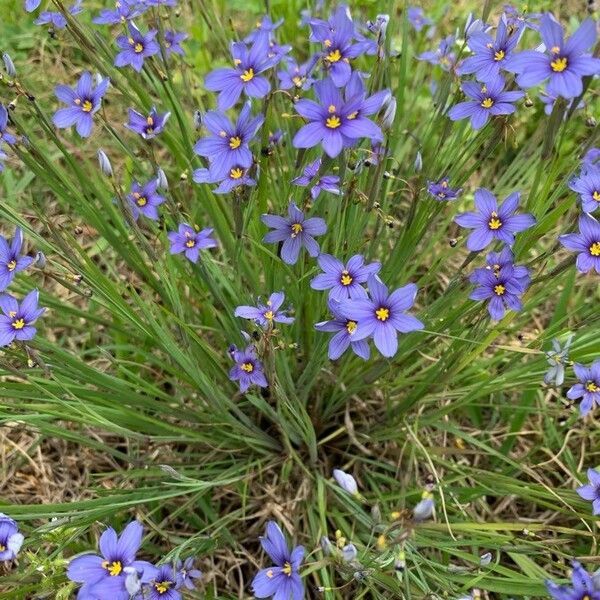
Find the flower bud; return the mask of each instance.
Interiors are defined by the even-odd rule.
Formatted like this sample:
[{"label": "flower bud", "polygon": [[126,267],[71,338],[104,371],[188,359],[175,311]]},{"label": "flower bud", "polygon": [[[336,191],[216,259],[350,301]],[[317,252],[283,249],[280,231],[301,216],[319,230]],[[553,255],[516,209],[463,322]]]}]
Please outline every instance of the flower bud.
[{"label": "flower bud", "polygon": [[350,562],[356,559],[357,555],[357,550],[355,546],[351,543],[344,546],[341,551],[342,553],[342,557],[345,562]]},{"label": "flower bud", "polygon": [[113,171],[112,166],[108,157],[105,152],[100,148],[97,153],[98,160],[99,162],[100,168],[103,174],[108,177],[113,177]]},{"label": "flower bud", "polygon": [[413,519],[416,521],[423,521],[428,519],[432,516],[435,504],[433,497],[428,494],[426,496],[425,493],[423,498],[413,509]]},{"label": "flower bud", "polygon": [[16,69],[12,60],[9,54],[5,52],[2,55],[2,57],[7,75],[12,78],[16,77]]},{"label": "flower bud", "polygon": [[396,114],[397,106],[397,102],[396,97],[390,94],[384,105],[385,109],[382,118],[382,127],[384,130],[388,130],[392,129]]},{"label": "flower bud", "polygon": [[157,178],[158,186],[160,189],[165,190],[165,191],[169,189],[169,185],[168,180],[164,171],[162,168],[158,168],[157,174]]},{"label": "flower bud", "polygon": [[199,129],[202,127],[203,117],[203,116],[200,110],[196,110],[194,113],[194,125],[195,129]]},{"label": "flower bud", "polygon": [[420,151],[418,151],[415,159],[414,166],[415,172],[421,172],[423,167],[423,163],[422,156]]},{"label": "flower bud", "polygon": [[47,261],[45,256],[43,252],[39,251],[38,251],[35,257],[34,261],[33,266],[41,270],[42,270],[46,267]]},{"label": "flower bud", "polygon": [[492,553],[488,552],[480,556],[480,567],[484,567],[489,565],[491,563],[492,557]]},{"label": "flower bud", "polygon": [[348,474],[343,471],[339,469],[333,469],[333,475],[339,485],[347,492],[352,495],[358,495],[358,490],[356,481],[352,475]]},{"label": "flower bud", "polygon": [[128,593],[132,596],[137,595],[141,588],[140,574],[135,567],[127,566],[122,569],[126,575],[125,582],[125,587]]},{"label": "flower bud", "polygon": [[333,545],[330,539],[326,536],[322,536],[320,540],[320,544],[323,552],[326,556],[328,556],[332,554],[334,550]]}]

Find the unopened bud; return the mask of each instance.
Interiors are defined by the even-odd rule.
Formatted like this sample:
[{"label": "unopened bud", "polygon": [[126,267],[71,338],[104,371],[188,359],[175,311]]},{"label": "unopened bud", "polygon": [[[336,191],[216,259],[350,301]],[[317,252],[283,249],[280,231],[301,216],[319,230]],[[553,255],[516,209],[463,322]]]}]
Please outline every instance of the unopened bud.
[{"label": "unopened bud", "polygon": [[423,167],[423,163],[422,156],[420,151],[418,151],[415,160],[414,164],[414,168],[416,172],[421,172]]},{"label": "unopened bud", "polygon": [[351,543],[344,546],[341,551],[342,553],[343,561],[350,562],[356,559],[357,555],[357,548]]},{"label": "unopened bud", "polygon": [[100,168],[103,174],[108,177],[113,177],[113,171],[112,166],[108,157],[105,152],[100,148],[97,153],[98,160],[99,162]]},{"label": "unopened bud", "polygon": [[480,563],[479,563],[481,567],[484,567],[490,564],[492,559],[492,554],[489,552],[486,553],[480,556]]},{"label": "unopened bud", "polygon": [[382,127],[384,130],[388,130],[392,129],[396,114],[397,106],[397,102],[396,97],[390,94],[384,105],[384,112],[382,118]]},{"label": "unopened bud", "polygon": [[330,539],[326,536],[322,536],[320,540],[320,544],[323,552],[327,557],[333,553],[334,549],[333,545]]},{"label": "unopened bud", "polygon": [[203,117],[203,116],[200,110],[196,110],[194,113],[194,125],[195,129],[199,129],[202,127]]},{"label": "unopened bud", "polygon": [[43,252],[39,251],[38,251],[35,257],[34,261],[33,266],[41,270],[42,270],[46,267],[47,261],[45,256]]},{"label": "unopened bud", "polygon": [[2,59],[4,63],[5,70],[8,76],[12,78],[16,77],[16,69],[12,60],[9,54],[5,52],[2,55]]},{"label": "unopened bud", "polygon": [[350,494],[356,496],[358,495],[358,490],[356,481],[353,476],[339,469],[333,469],[333,475],[338,484],[346,491]]},{"label": "unopened bud", "polygon": [[427,496],[422,499],[413,509],[413,519],[416,521],[423,521],[428,519],[432,516],[435,504],[433,497]]},{"label": "unopened bud", "polygon": [[157,178],[158,186],[160,189],[165,190],[165,191],[169,189],[169,185],[168,180],[164,171],[162,168],[158,168],[157,174]]}]

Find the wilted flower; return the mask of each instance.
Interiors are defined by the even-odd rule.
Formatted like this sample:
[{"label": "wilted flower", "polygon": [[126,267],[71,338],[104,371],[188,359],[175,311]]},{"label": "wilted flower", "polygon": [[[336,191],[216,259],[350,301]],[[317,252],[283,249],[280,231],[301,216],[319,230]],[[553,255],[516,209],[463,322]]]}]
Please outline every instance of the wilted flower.
[{"label": "wilted flower", "polygon": [[284,217],[276,215],[264,214],[260,217],[263,223],[273,229],[262,238],[264,243],[274,243],[283,242],[281,249],[281,259],[288,264],[296,264],[301,248],[305,247],[311,257],[316,257],[319,253],[319,245],[313,236],[323,235],[327,230],[326,222],[321,218],[315,217],[306,219],[303,212],[299,210],[295,203],[290,202],[288,209],[288,216]]},{"label": "wilted flower", "polygon": [[25,537],[19,532],[17,522],[3,513],[0,513],[0,561],[4,561],[13,560],[17,555],[21,547]]},{"label": "wilted flower", "polygon": [[503,91],[505,83],[501,75],[482,85],[473,81],[464,81],[461,86],[463,91],[471,100],[459,103],[452,107],[448,113],[449,118],[454,121],[470,118],[472,128],[476,130],[485,126],[491,116],[512,114],[516,109],[513,103],[524,96],[524,91]]},{"label": "wilted flower", "polygon": [[432,25],[434,21],[424,16],[423,8],[419,7],[409,7],[407,13],[408,19],[413,28],[417,31],[421,31],[425,26]]},{"label": "wilted flower", "polygon": [[1,174],[4,170],[5,166],[2,162],[8,159],[8,155],[5,154],[0,146],[0,172]]},{"label": "wilted flower", "polygon": [[158,212],[157,207],[161,204],[165,202],[165,198],[157,193],[158,183],[157,178],[153,178],[143,186],[137,182],[132,183],[131,192],[127,195],[134,219],[137,220],[141,214],[152,220],[158,220]]},{"label": "wilted flower", "polygon": [[568,355],[571,343],[574,336],[570,335],[567,339],[563,348],[561,348],[560,343],[555,337],[552,341],[552,345],[553,349],[545,352],[548,363],[550,366],[544,377],[544,382],[548,385],[553,382],[556,387],[560,386],[564,383],[565,369],[568,359]]},{"label": "wilted flower", "polygon": [[600,600],[600,591],[596,590],[592,578],[578,561],[572,561],[573,570],[571,575],[572,581],[572,587],[564,586],[560,586],[547,579],[545,583],[548,593],[556,600],[586,600]]},{"label": "wilted flower", "polygon": [[564,234],[559,237],[559,242],[566,248],[578,252],[576,263],[577,268],[581,273],[586,273],[593,268],[600,274],[600,223],[592,217],[586,214],[582,214],[579,219],[579,233]]},{"label": "wilted flower", "polygon": [[203,574],[199,569],[194,568],[194,557],[188,557],[183,563],[179,560],[177,561],[176,568],[176,573],[182,584],[186,589],[191,590],[197,589],[196,588],[193,580],[202,578]]},{"label": "wilted flower", "polygon": [[264,306],[260,301],[256,307],[245,305],[239,306],[235,309],[234,316],[254,320],[260,327],[271,327],[274,322],[285,324],[290,324],[294,322],[294,318],[287,316],[287,310],[279,310],[284,302],[285,296],[283,292],[277,292],[270,295]]},{"label": "wilted flower", "polygon": [[217,242],[209,236],[214,232],[214,228],[208,228],[198,231],[190,225],[184,223],[179,225],[178,231],[168,232],[168,238],[171,243],[170,252],[172,254],[185,253],[186,258],[195,264],[198,261],[200,249],[217,247]]},{"label": "wilted flower", "polygon": [[230,381],[239,381],[240,392],[245,393],[252,384],[256,385],[260,387],[268,387],[268,383],[264,373],[264,369],[262,363],[257,357],[255,346],[250,345],[244,350],[239,350],[234,346],[231,351],[231,355],[236,364],[230,369],[229,376]]},{"label": "wilted flower", "polygon": [[208,91],[219,92],[218,105],[219,110],[225,110],[235,105],[242,92],[251,97],[262,98],[270,91],[270,84],[268,79],[260,74],[276,65],[280,57],[269,57],[269,41],[267,36],[258,36],[249,50],[244,43],[232,43],[231,52],[235,68],[219,68],[208,74],[205,79],[205,86]]},{"label": "wilted flower", "polygon": [[471,212],[463,213],[455,217],[455,222],[461,226],[474,230],[467,240],[467,246],[470,251],[477,251],[485,249],[495,238],[509,245],[515,244],[514,234],[526,230],[535,224],[536,220],[531,214],[514,214],[518,206],[520,196],[518,192],[511,193],[499,208],[495,195],[483,187],[475,191],[475,204],[478,212]]},{"label": "wilted flower", "polygon": [[357,550],[355,546],[351,543],[344,546],[341,550],[342,557],[345,562],[351,562],[355,560],[357,556]]},{"label": "wilted flower", "polygon": [[97,152],[97,156],[100,168],[103,174],[108,177],[113,177],[113,171],[111,163],[106,153],[100,148]]},{"label": "wilted flower", "polygon": [[[549,94],[547,91],[542,90],[539,95],[539,99],[541,100],[544,105],[544,111],[546,115],[550,115],[553,112],[557,97]],[[585,102],[582,100],[577,104],[576,109],[581,109],[585,107]],[[563,116],[563,120],[566,120],[567,116],[566,111]]]},{"label": "wilted flower", "polygon": [[162,113],[158,113],[154,106],[147,117],[131,108],[129,108],[129,122],[124,126],[140,135],[144,139],[148,140],[153,138],[162,132],[171,114],[170,112]]},{"label": "wilted flower", "polygon": [[132,566],[123,567],[123,571],[126,575],[125,582],[125,586],[126,590],[130,596],[134,596],[139,593],[142,587],[141,577],[143,574],[143,570],[139,570]]},{"label": "wilted flower", "polygon": [[323,272],[312,279],[310,284],[313,289],[320,290],[330,290],[329,295],[330,299],[338,301],[349,298],[367,298],[367,293],[361,284],[365,283],[371,275],[377,274],[381,268],[381,264],[376,262],[365,265],[363,256],[355,255],[351,257],[346,265],[332,255],[326,254],[319,254],[317,261]]},{"label": "wilted flower", "polygon": [[433,495],[429,492],[425,491],[422,495],[422,499],[416,504],[412,512],[414,521],[423,521],[429,519],[433,514],[435,506]]},{"label": "wilted flower", "polygon": [[38,308],[39,291],[36,289],[28,293],[19,305],[16,299],[8,294],[0,294],[0,308],[4,314],[0,315],[0,347],[10,345],[14,340],[23,341],[27,341],[32,339],[35,335],[37,331],[33,324],[44,312],[46,308]]},{"label": "wilted flower", "polygon": [[84,72],[81,76],[75,90],[66,85],[56,85],[55,94],[58,99],[69,106],[69,108],[60,109],[54,114],[53,121],[54,125],[59,128],[67,128],[75,125],[78,134],[82,137],[87,137],[91,134],[93,126],[93,115],[101,108],[101,101],[106,92],[110,82],[109,78],[100,79],[94,90],[92,76],[89,72]]},{"label": "wilted flower", "polygon": [[493,557],[491,552],[486,552],[480,556],[479,566],[482,567],[488,566],[490,564]]},{"label": "wilted flower", "polygon": [[103,597],[109,595],[116,600],[126,600],[129,596],[126,586],[127,573],[123,569],[130,566],[141,573],[140,580],[145,583],[153,579],[157,572],[156,568],[148,562],[135,560],[135,555],[141,544],[143,529],[142,525],[137,521],[131,521],[119,537],[111,526],[105,530],[100,538],[99,545],[101,555],[85,554],[70,560],[67,571],[67,577],[72,581],[84,584],[78,593],[82,597]]},{"label": "wilted flower", "polygon": [[93,23],[98,24],[104,24],[111,25],[120,24],[136,18],[145,12],[149,7],[138,0],[118,0],[115,4],[115,9],[102,9],[99,15],[92,20]]},{"label": "wilted flower", "polygon": [[188,37],[187,33],[183,32],[178,32],[170,30],[166,30],[164,34],[164,44],[167,58],[173,54],[184,56],[185,52],[181,45],[181,43]]},{"label": "wilted flower", "polygon": [[578,487],[576,491],[579,496],[584,499],[592,502],[593,515],[595,516],[600,514],[600,472],[591,468],[587,470],[587,476],[590,483]]},{"label": "wilted flower", "polygon": [[595,404],[600,405],[600,359],[596,359],[589,369],[582,364],[576,363],[572,365],[579,382],[571,387],[567,393],[567,397],[572,400],[582,398],[580,405],[580,415],[585,417]]},{"label": "wilted flower", "polygon": [[449,187],[449,177],[445,176],[436,182],[428,181],[427,190],[430,195],[435,199],[439,201],[447,201],[456,200],[462,191],[462,188],[456,188],[454,189]]},{"label": "wilted flower", "polygon": [[373,336],[374,344],[384,357],[392,357],[396,354],[398,346],[397,332],[406,333],[421,329],[425,326],[419,319],[404,312],[413,306],[418,287],[412,283],[400,288],[389,294],[388,289],[376,276],[372,275],[368,279],[370,298],[345,300],[340,303],[340,312],[345,318],[353,320],[357,323],[356,329],[352,335],[354,340],[361,340]]},{"label": "wilted flower", "polygon": [[345,491],[354,496],[359,496],[358,488],[357,483],[354,477],[340,469],[333,469],[333,475],[338,484],[342,487]]},{"label": "wilted flower", "polygon": [[449,71],[455,63],[456,57],[455,53],[452,51],[455,41],[455,35],[449,35],[441,40],[437,49],[433,51],[427,51],[422,53],[417,56],[417,60],[422,60],[434,65],[440,65],[445,71]]},{"label": "wilted flower", "polygon": [[[314,186],[311,187],[310,193],[313,200],[316,200],[319,196],[321,191],[325,191],[334,194],[338,195],[342,192],[339,187],[340,176],[328,175],[324,175],[319,177]],[[308,164],[305,168],[302,175],[293,179],[292,184],[300,186],[308,186],[316,176],[321,166],[321,159],[319,158],[313,162]]]},{"label": "wilted flower", "polygon": [[600,73],[600,59],[592,57],[587,51],[593,46],[596,39],[596,22],[590,18],[584,20],[578,30],[565,42],[563,29],[550,14],[545,14],[541,17],[540,32],[546,51],[526,50],[515,54],[506,62],[505,69],[518,74],[516,82],[523,88],[529,88],[548,80],[546,89],[551,96],[561,96],[568,99],[578,97],[583,91],[582,77]]},{"label": "wilted flower", "polygon": [[252,584],[252,590],[255,597],[260,598],[267,598],[272,596],[278,600],[289,599],[300,600],[304,599],[304,587],[298,571],[304,556],[304,550],[303,546],[297,546],[290,552],[280,527],[273,521],[268,521],[266,529],[266,537],[260,537],[261,544],[264,550],[273,561],[274,566],[259,571],[254,578]]},{"label": "wilted flower", "polygon": [[4,237],[0,235],[0,291],[5,290],[10,284],[16,274],[30,266],[33,261],[32,257],[21,255],[21,250],[23,241],[23,237],[21,228],[17,227],[13,238],[10,244]]},{"label": "wilted flower", "polygon": [[[55,29],[64,29],[67,25],[67,19],[62,13],[54,11],[44,11],[39,14],[39,16],[33,23],[37,25],[51,24]],[[76,2],[67,9],[70,14],[74,16],[81,13],[83,11],[83,7],[81,6],[82,0],[75,0]]]},{"label": "wilted flower", "polygon": [[114,62],[115,66],[120,67],[131,65],[135,71],[141,72],[145,59],[159,53],[160,47],[155,38],[157,34],[157,30],[150,30],[147,34],[142,34],[138,28],[131,22],[128,22],[129,35],[122,35],[116,38],[116,42],[121,51],[117,55]]},{"label": "wilted flower", "polygon": [[578,193],[582,203],[582,210],[587,213],[593,213],[600,205],[600,166],[596,165],[588,165],[582,172],[579,177],[572,179],[569,183],[570,189]]}]

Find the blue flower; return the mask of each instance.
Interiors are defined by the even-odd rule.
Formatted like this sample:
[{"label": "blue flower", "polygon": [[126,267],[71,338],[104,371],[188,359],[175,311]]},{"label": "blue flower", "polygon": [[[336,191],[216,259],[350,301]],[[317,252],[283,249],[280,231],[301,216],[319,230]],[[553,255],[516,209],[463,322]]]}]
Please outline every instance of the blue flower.
[{"label": "blue flower", "polygon": [[582,566],[579,562],[573,561],[572,564],[573,570],[571,575],[572,583],[572,587],[566,586],[560,586],[549,580],[544,581],[549,594],[556,600],[600,600],[600,591],[596,591],[592,578]]}]

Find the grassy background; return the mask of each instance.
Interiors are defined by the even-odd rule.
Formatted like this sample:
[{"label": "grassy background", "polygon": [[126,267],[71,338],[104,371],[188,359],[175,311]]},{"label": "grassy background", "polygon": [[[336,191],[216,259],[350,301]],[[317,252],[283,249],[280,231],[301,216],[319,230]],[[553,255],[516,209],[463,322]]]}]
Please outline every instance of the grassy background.
[{"label": "grassy background", "polygon": [[[398,101],[398,115],[389,138],[392,158],[385,168],[356,172],[340,163],[349,192],[343,199],[320,198],[313,210],[329,222],[322,250],[347,257],[358,251],[384,262],[383,277],[392,287],[414,280],[419,286],[417,310],[428,331],[404,336],[394,361],[375,358],[366,364],[349,355],[335,365],[326,360],[327,339],[311,327],[326,316],[325,298],[307,285],[317,270],[312,260],[287,268],[261,240],[264,230],[257,217],[267,209],[282,214],[289,198],[303,203],[305,191],[290,187],[296,155],[289,141],[298,125],[288,98],[277,93],[268,101],[266,130],[284,129],[288,143],[271,157],[262,156],[260,183],[248,198],[222,198],[191,182],[191,171],[200,164],[193,154],[193,109],[214,107],[214,97],[202,88],[203,75],[226,61],[225,42],[248,32],[265,7],[261,2],[184,2],[171,24],[192,34],[185,63],[173,63],[164,81],[153,68],[139,76],[113,68],[109,31],[88,26],[99,2],[87,2],[81,26],[50,37],[21,10],[21,1],[9,0],[0,5],[0,41],[17,66],[20,83],[36,100],[19,95],[13,123],[32,143],[0,178],[0,211],[7,234],[15,222],[25,228],[31,249],[45,251],[49,267],[18,277],[13,290],[18,296],[37,285],[48,309],[29,354],[38,365],[29,368],[23,348],[7,350],[1,360],[2,483],[0,509],[21,522],[28,539],[19,566],[2,577],[0,598],[73,597],[63,569],[69,556],[90,548],[106,523],[118,528],[136,515],[149,531],[143,554],[150,558],[198,555],[205,573],[207,598],[244,598],[254,569],[263,564],[256,540],[272,517],[308,552],[307,587],[312,598],[455,597],[476,586],[492,597],[540,597],[546,572],[564,577],[571,556],[596,565],[596,526],[589,506],[573,492],[586,468],[600,463],[595,416],[583,421],[565,397],[566,389],[545,388],[541,383],[551,338],[576,333],[571,359],[589,364],[598,354],[598,277],[577,275],[573,266],[548,275],[570,255],[556,246],[556,236],[576,227],[575,195],[565,187],[585,149],[597,143],[597,128],[586,125],[586,118],[598,115],[597,84],[587,98],[587,107],[557,128],[549,127],[540,102],[475,134],[466,123],[450,124],[440,111],[459,97],[453,79],[413,57],[462,25],[470,9],[479,15],[481,4],[423,4],[440,26],[433,41],[409,30],[401,2],[355,2],[352,8],[364,18],[390,12],[389,41],[400,56],[383,64],[362,58],[360,65],[372,72],[373,86],[390,86]],[[522,312],[490,325],[484,308],[469,300],[466,276],[481,258],[467,265],[463,234],[451,220],[472,204],[472,191],[481,184],[502,196],[521,189],[525,206],[540,222],[518,238],[515,255],[534,270],[534,282]],[[271,390],[240,396],[227,377],[229,343],[243,344],[233,307],[282,288],[295,309],[296,324],[281,331],[272,344]],[[45,124],[57,107],[52,88],[57,83],[73,83],[82,69],[100,70],[114,82],[91,139],[84,143],[68,130],[57,134]],[[149,178],[158,163],[172,182],[161,222],[128,229],[113,201],[136,178]],[[166,232],[183,219],[214,227],[221,246],[196,267],[166,253]],[[316,586],[336,587],[352,579],[345,567],[324,560],[317,541],[338,529],[357,545],[362,563],[375,570],[367,580],[318,595]],[[122,127],[127,107],[148,108],[153,104],[174,112],[168,130],[149,148]],[[405,522],[391,524],[389,514],[413,506],[429,481],[436,482],[437,518],[414,529]],[[294,44],[298,59],[307,57],[306,31],[298,28],[298,14],[307,2],[270,2],[272,15],[287,17],[278,39]],[[440,205],[422,193],[426,181],[445,174],[467,189],[458,205]],[[368,503],[351,501],[329,479],[333,467],[342,467],[356,475]],[[585,16],[580,3],[529,3],[532,11],[552,7],[571,27]],[[99,146],[108,151],[118,173],[114,184],[100,176],[94,154]],[[408,564],[403,579],[392,573],[391,563],[402,546]],[[434,75],[442,92],[435,107],[428,88]],[[0,98],[5,105],[16,97],[15,88],[1,86]],[[492,565],[479,570],[479,554],[493,552]],[[350,167],[367,154],[361,148],[347,156]],[[423,172],[413,171],[417,150],[423,155]],[[388,549],[376,550],[376,538],[384,532]],[[234,222],[242,215],[243,235],[236,235]]]}]

